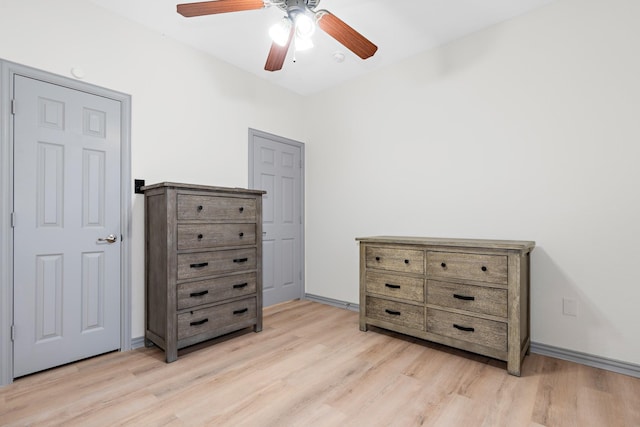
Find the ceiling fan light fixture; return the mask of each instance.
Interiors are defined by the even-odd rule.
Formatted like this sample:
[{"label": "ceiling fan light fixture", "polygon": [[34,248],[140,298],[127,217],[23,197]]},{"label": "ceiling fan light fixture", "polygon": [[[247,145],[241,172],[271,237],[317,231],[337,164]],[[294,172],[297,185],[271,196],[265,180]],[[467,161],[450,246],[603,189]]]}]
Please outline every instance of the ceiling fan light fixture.
[{"label": "ceiling fan light fixture", "polygon": [[315,20],[311,17],[305,13],[298,13],[295,17],[295,23],[296,33],[297,37],[309,39],[314,33],[316,28]]},{"label": "ceiling fan light fixture", "polygon": [[281,46],[285,46],[288,42],[291,30],[292,24],[291,20],[287,17],[283,17],[280,21],[273,25],[269,30],[269,34],[272,40],[277,44]]},{"label": "ceiling fan light fixture", "polygon": [[295,50],[298,51],[304,51],[313,48],[314,44],[311,38],[305,38],[297,37],[296,35],[295,42]]}]

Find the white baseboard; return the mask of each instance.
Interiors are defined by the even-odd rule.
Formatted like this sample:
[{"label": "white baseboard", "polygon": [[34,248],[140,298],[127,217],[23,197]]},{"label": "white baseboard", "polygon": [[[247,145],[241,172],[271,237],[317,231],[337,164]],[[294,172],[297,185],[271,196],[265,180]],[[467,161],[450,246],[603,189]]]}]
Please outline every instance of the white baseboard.
[{"label": "white baseboard", "polygon": [[[630,363],[606,358],[561,348],[539,343],[532,342],[530,346],[530,352],[569,361],[618,373],[635,377],[640,378],[640,365]],[[359,311],[359,305],[342,301],[310,294],[305,294],[305,299],[353,311]]]}]

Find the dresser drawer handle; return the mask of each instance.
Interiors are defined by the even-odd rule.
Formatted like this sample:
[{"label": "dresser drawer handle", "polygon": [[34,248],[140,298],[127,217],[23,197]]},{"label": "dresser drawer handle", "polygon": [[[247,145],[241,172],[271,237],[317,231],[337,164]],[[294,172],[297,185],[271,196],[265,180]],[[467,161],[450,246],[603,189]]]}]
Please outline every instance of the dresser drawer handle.
[{"label": "dresser drawer handle", "polygon": [[241,213],[244,211],[244,207],[240,207],[239,210],[240,214]]},{"label": "dresser drawer handle", "polygon": [[196,297],[203,296],[207,294],[208,294],[208,290],[198,292],[190,293],[190,297]]},{"label": "dresser drawer handle", "polygon": [[245,287],[248,286],[248,283],[243,283],[239,284],[234,284],[233,287],[235,289],[240,289]]},{"label": "dresser drawer handle", "polygon": [[443,269],[447,267],[446,263],[443,262],[440,264]]},{"label": "dresser drawer handle", "polygon": [[385,309],[385,312],[388,314],[392,315],[397,316],[401,315],[401,312],[399,311],[395,311],[387,309]]},{"label": "dresser drawer handle", "polygon": [[244,235],[244,233],[242,232],[241,233],[240,231],[239,236],[241,239]]},{"label": "dresser drawer handle", "polygon": [[203,234],[198,234],[197,237],[198,240],[202,240],[203,238]]},{"label": "dresser drawer handle", "polygon": [[487,271],[487,267],[486,266],[482,266],[481,269],[484,273],[485,272]]},{"label": "dresser drawer handle", "polygon": [[457,299],[468,301],[474,301],[475,299],[475,297],[473,296],[466,296],[457,294],[453,294],[453,297]]},{"label": "dresser drawer handle", "polygon": [[405,259],[404,262],[405,264],[409,264],[410,260],[409,262],[409,259]]},{"label": "dresser drawer handle", "polygon": [[203,206],[202,205],[198,205],[197,207],[197,211],[200,212],[203,210]]},{"label": "dresser drawer handle", "polygon": [[236,315],[242,314],[248,312],[248,308],[246,308],[242,309],[233,311],[233,314]]},{"label": "dresser drawer handle", "polygon": [[199,321],[190,322],[190,326],[198,326],[208,322],[208,318],[206,318]]},{"label": "dresser drawer handle", "polygon": [[375,260],[379,262],[381,258],[378,256],[377,257],[376,255]]},{"label": "dresser drawer handle", "polygon": [[459,330],[467,332],[473,332],[476,330],[472,327],[466,327],[455,324],[453,324],[453,327]]},{"label": "dresser drawer handle", "polygon": [[233,259],[233,262],[236,263],[240,263],[247,262],[248,260],[248,258],[236,258],[238,259]]},{"label": "dresser drawer handle", "polygon": [[190,268],[202,268],[207,266],[210,264],[207,262],[202,262],[204,263],[200,263],[190,264]]},{"label": "dresser drawer handle", "polygon": [[392,289],[400,289],[401,287],[400,285],[396,285],[387,283],[385,283],[385,286]]}]

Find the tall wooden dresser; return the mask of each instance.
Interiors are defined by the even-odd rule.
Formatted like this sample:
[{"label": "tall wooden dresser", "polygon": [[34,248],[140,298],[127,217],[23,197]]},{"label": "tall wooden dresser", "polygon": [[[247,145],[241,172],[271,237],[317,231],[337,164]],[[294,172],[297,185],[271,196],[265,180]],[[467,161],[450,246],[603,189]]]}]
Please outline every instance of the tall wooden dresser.
[{"label": "tall wooden dresser", "polygon": [[253,326],[255,333],[262,330],[262,196],[265,191],[171,183],[165,182],[143,187],[145,198],[145,284],[146,298],[145,321],[145,345],[155,344],[164,350],[167,363],[176,360],[178,349],[228,333]]},{"label": "tall wooden dresser", "polygon": [[360,330],[367,331],[369,325],[387,329],[506,361],[508,373],[520,377],[522,361],[530,346],[530,298],[529,277],[530,254],[536,242],[381,236],[356,239],[360,241]]}]

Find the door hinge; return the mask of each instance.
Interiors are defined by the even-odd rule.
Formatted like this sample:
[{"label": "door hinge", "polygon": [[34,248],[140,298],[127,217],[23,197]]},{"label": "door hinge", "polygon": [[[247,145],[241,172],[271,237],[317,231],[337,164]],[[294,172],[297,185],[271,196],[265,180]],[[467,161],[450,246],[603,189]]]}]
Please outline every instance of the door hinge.
[{"label": "door hinge", "polygon": [[11,227],[14,228],[15,228],[15,222],[16,224],[15,216],[15,212],[12,212],[11,215]]},{"label": "door hinge", "polygon": [[299,160],[299,168],[302,169],[303,167],[303,161],[301,160]]},{"label": "door hinge", "polygon": [[16,111],[16,101],[17,100],[13,99],[11,101],[11,114],[14,115],[15,115]]},{"label": "door hinge", "polygon": [[15,325],[11,325],[11,341],[15,341]]}]

